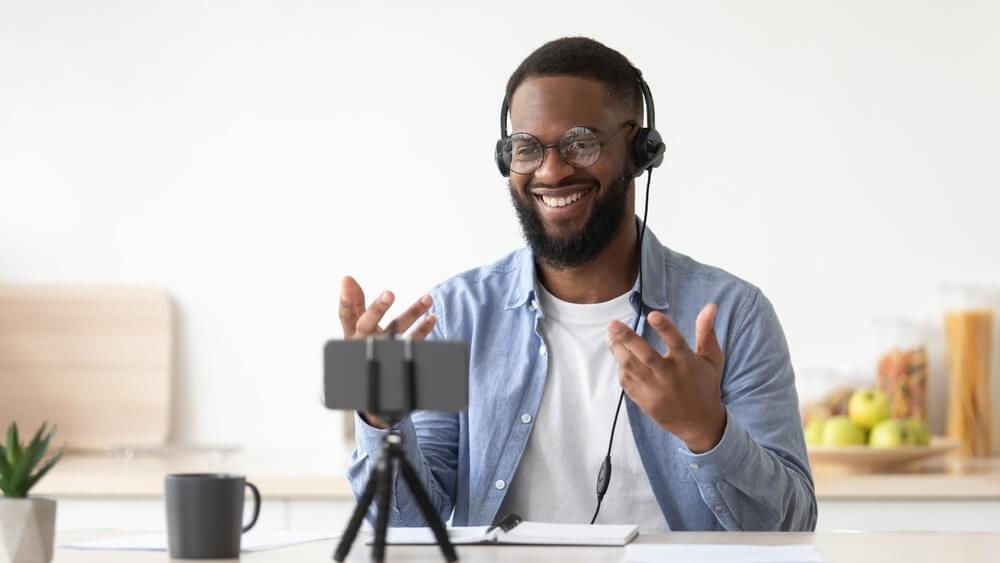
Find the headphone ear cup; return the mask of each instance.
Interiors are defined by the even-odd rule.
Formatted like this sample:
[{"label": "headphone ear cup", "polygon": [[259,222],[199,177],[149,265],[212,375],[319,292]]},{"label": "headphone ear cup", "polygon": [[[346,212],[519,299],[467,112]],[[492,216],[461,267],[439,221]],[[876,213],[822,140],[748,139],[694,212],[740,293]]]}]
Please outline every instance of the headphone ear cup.
[{"label": "headphone ear cup", "polygon": [[638,131],[633,141],[632,153],[636,167],[634,175],[636,177],[641,176],[646,170],[660,166],[663,160],[665,150],[665,146],[659,133],[655,129],[643,128]]},{"label": "headphone ear cup", "polygon": [[510,171],[509,167],[504,157],[506,141],[506,138],[502,138],[497,141],[495,148],[495,157],[497,166],[500,172],[503,177],[509,177]]}]

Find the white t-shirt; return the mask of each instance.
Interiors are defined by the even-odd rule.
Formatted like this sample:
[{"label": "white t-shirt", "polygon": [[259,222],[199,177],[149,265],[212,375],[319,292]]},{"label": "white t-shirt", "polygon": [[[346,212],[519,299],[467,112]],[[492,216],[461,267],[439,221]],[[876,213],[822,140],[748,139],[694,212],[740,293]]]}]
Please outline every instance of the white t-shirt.
[{"label": "white t-shirt", "polygon": [[[500,509],[500,517],[513,512],[530,521],[577,523],[589,523],[596,507],[596,484],[598,472],[607,450],[610,428],[621,389],[618,380],[618,366],[607,345],[607,323],[616,318],[632,327],[634,312],[627,293],[610,301],[594,304],[576,304],[560,300],[539,285],[538,296],[544,317],[539,323],[539,332],[547,348],[548,372],[542,399],[527,445]],[[615,524],[637,524],[642,532],[666,531],[669,527],[655,499],[635,444],[624,403],[618,421],[612,453],[612,477],[596,523]]]}]

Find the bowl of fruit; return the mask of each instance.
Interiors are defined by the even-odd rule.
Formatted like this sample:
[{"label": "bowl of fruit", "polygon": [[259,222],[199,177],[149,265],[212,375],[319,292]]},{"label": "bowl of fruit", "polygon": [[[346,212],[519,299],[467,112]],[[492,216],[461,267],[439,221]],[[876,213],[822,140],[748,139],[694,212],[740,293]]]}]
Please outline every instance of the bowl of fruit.
[{"label": "bowl of fruit", "polygon": [[839,389],[824,404],[825,410],[812,406],[806,408],[805,437],[811,466],[834,466],[850,470],[871,471],[885,470],[918,460],[943,454],[958,447],[958,442],[947,438],[932,436],[925,421],[918,418],[892,418],[889,398],[882,390],[870,388],[847,391]]}]

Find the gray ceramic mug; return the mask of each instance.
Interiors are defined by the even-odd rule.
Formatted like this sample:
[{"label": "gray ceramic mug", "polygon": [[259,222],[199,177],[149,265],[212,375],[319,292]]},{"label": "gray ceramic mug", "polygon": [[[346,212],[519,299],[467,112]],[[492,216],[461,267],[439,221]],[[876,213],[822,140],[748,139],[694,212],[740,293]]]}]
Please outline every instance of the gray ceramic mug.
[{"label": "gray ceramic mug", "polygon": [[[165,480],[165,494],[169,553],[172,558],[185,559],[239,558],[241,535],[253,527],[259,516],[261,501],[258,489],[240,474],[169,474]],[[250,522],[244,526],[243,519],[245,488],[250,488],[254,501],[253,515]]]}]

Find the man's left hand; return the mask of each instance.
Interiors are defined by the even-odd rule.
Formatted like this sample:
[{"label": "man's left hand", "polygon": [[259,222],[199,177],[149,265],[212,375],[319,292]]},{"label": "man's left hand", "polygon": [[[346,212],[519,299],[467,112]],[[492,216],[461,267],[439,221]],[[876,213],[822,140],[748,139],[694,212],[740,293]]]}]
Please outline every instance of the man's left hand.
[{"label": "man's left hand", "polygon": [[717,306],[711,303],[702,309],[696,320],[696,344],[693,350],[689,347],[682,334],[666,315],[656,311],[649,314],[646,319],[668,346],[668,354],[662,355],[629,327],[617,320],[608,324],[609,347],[619,365],[619,380],[623,390],[638,406],[660,426],[680,438],[692,452],[701,453],[712,449],[721,439],[726,423],[726,412],[721,400],[721,384],[724,356],[717,340],[714,328]]}]

